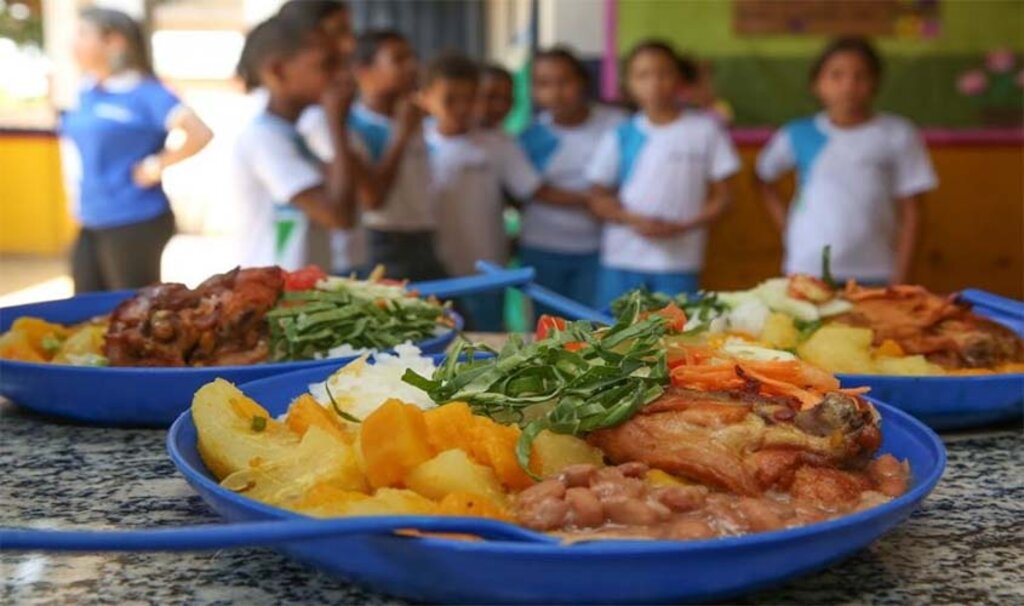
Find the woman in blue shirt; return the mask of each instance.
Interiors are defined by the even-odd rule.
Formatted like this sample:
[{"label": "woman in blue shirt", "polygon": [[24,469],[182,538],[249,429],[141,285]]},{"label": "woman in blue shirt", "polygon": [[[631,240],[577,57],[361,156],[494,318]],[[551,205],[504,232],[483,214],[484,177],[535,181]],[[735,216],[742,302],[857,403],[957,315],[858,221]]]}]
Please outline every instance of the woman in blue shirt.
[{"label": "woman in blue shirt", "polygon": [[[81,229],[73,250],[71,262],[76,292],[135,288],[160,281],[160,259],[164,246],[174,233],[174,219],[161,184],[162,170],[197,153],[213,138],[209,128],[153,75],[141,26],[124,13],[115,10],[92,8],[84,10],[74,44],[74,55],[87,80],[80,93],[78,107],[62,116],[61,133],[73,145],[65,147],[77,157],[65,157],[63,162],[78,166],[77,213]],[[167,136],[173,129],[183,132],[180,145],[167,147]]]}]

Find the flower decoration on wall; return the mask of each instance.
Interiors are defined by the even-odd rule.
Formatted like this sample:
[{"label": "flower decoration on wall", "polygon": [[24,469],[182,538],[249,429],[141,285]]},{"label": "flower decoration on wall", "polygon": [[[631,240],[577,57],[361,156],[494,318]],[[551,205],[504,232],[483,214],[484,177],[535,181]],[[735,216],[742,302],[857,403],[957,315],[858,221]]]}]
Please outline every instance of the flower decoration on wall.
[{"label": "flower decoration on wall", "polygon": [[973,97],[978,96],[984,93],[988,86],[988,78],[985,72],[980,69],[972,69],[962,74],[957,81],[957,87],[961,94]]},{"label": "flower decoration on wall", "polygon": [[955,85],[959,93],[971,99],[978,109],[982,121],[991,126],[1020,126],[1024,120],[1024,71],[1021,67],[1020,57],[1010,48],[996,48],[987,53],[980,65],[967,70],[958,77]]},{"label": "flower decoration on wall", "polygon": [[995,74],[1004,74],[1012,71],[1016,64],[1016,59],[1012,50],[1005,48],[1001,48],[990,51],[986,57],[986,68],[991,72]]}]

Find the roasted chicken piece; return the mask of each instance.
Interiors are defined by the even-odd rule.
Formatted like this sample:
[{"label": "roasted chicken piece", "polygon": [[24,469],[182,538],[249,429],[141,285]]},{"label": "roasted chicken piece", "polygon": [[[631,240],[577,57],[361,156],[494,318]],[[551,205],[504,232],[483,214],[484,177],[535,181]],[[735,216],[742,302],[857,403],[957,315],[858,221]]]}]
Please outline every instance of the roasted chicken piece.
[{"label": "roasted chicken piece", "polygon": [[264,361],[268,355],[266,314],[276,303],[283,289],[284,277],[280,267],[237,269],[213,276],[194,289],[175,283],[162,284],[142,289],[139,294],[118,306],[111,315],[105,343],[105,353],[112,366],[206,366],[248,364]]},{"label": "roasted chicken piece", "polygon": [[801,403],[792,398],[766,396],[751,390],[727,391],[704,391],[675,387],[622,425],[592,433],[587,441],[601,449],[613,463],[639,462],[735,494],[754,496],[774,487],[788,489],[799,469],[805,465],[843,469],[862,469],[881,443],[877,411],[859,397],[837,392],[828,393],[817,406],[801,410]]},{"label": "roasted chicken piece", "polygon": [[836,322],[873,329],[875,346],[889,339],[898,343],[905,353],[925,355],[931,362],[950,369],[971,368],[994,368],[1007,363],[1024,362],[1024,341],[1011,330],[1002,325],[972,313],[968,307],[957,303],[954,298],[936,295],[919,286],[904,285],[885,288],[864,288],[852,283],[847,286],[844,297],[855,305],[851,311],[836,318]]}]

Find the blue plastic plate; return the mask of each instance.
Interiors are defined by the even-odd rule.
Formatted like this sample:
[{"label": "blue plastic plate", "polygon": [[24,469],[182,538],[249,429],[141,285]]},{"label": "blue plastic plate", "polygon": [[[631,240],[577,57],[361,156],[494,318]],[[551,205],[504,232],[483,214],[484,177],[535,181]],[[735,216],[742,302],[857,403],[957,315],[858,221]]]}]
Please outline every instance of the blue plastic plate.
[{"label": "blue plastic plate", "polygon": [[[88,367],[0,360],[0,394],[21,406],[39,413],[86,423],[107,426],[167,427],[188,407],[194,393],[200,387],[218,377],[237,383],[242,383],[301,369],[339,366],[353,358],[334,358],[324,360],[196,368]],[[51,322],[73,324],[111,312],[119,303],[133,295],[134,290],[80,295],[67,299],[16,306],[0,309],[0,333],[8,330],[15,319],[24,316],[38,317]],[[417,344],[426,353],[442,353],[463,326],[461,317],[452,313],[456,328]]]},{"label": "blue plastic plate", "polygon": [[[965,429],[1009,421],[1024,416],[1024,373],[975,376],[927,376],[911,377],[883,375],[837,374],[844,387],[871,387],[871,396],[906,411],[936,430]],[[974,306],[974,311],[1008,327],[1020,336],[1024,338],[1024,303],[975,289],[966,289],[960,295],[961,299]],[[611,312],[594,310],[533,283],[518,287],[524,294],[553,308],[569,318],[590,320],[607,324],[612,322]],[[499,266],[478,261],[477,268],[486,272],[502,271]]]},{"label": "blue plastic plate", "polygon": [[975,376],[933,376],[915,377],[841,374],[837,375],[844,387],[868,386],[872,397],[888,402],[919,419],[934,429],[941,431],[977,427],[1010,421],[1021,416],[1024,411],[1024,373]]},{"label": "blue plastic plate", "polygon": [[[913,377],[882,375],[837,374],[844,387],[869,386],[871,396],[899,407],[937,430],[965,429],[1014,420],[1024,415],[1024,373],[965,376],[929,376]],[[1002,298],[983,291],[966,290],[963,297],[975,306],[974,311],[1008,327],[1020,336],[1024,337],[1024,316],[1017,310],[994,309],[981,304],[990,298],[1000,300],[1017,307],[1024,306],[1024,303]]]},{"label": "blue plastic plate", "polygon": [[[909,461],[915,478],[909,493],[881,506],[836,520],[799,528],[740,537],[684,542],[652,541],[597,542],[572,546],[504,541],[467,542],[433,538],[366,536],[299,541],[282,545],[280,551],[336,577],[406,599],[438,603],[652,603],[718,600],[746,593],[825,568],[858,551],[906,519],[937,483],[945,466],[945,450],[939,438],[920,422],[892,407],[876,403],[883,419],[883,451]],[[220,487],[204,465],[196,449],[197,434],[189,411],[172,425],[167,441],[170,457],[186,479],[212,508],[230,522],[299,519],[303,516],[259,503]],[[326,380],[332,369],[310,369],[254,382],[240,387],[275,415],[283,413],[292,399],[305,391],[310,383]]]}]

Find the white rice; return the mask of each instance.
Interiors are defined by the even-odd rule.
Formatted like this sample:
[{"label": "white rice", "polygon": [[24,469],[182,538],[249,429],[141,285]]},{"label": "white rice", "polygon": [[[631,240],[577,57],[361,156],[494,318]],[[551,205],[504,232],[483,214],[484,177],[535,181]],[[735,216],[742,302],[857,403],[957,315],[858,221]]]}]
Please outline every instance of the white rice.
[{"label": "white rice", "polygon": [[797,360],[796,356],[789,352],[756,345],[735,337],[729,337],[725,342],[721,350],[737,358],[755,361],[788,361]]},{"label": "white rice", "polygon": [[335,401],[341,409],[359,419],[364,419],[388,399],[397,399],[425,410],[437,406],[423,391],[402,381],[401,377],[409,368],[426,377],[432,376],[435,366],[432,359],[422,355],[419,348],[407,343],[395,347],[395,355],[383,353],[373,355],[375,363],[368,363],[369,356],[365,356],[336,371],[326,382],[311,384],[308,390],[322,406],[331,407],[331,401],[327,391],[328,384]]},{"label": "white rice", "polygon": [[329,359],[360,356],[373,352],[373,350],[368,348],[355,348],[348,344],[343,344],[336,347],[330,348],[326,354],[318,353],[315,354],[316,359]]}]

